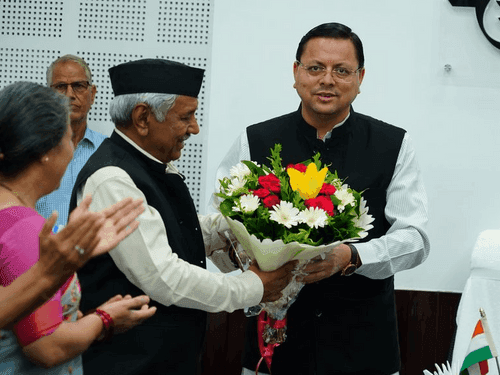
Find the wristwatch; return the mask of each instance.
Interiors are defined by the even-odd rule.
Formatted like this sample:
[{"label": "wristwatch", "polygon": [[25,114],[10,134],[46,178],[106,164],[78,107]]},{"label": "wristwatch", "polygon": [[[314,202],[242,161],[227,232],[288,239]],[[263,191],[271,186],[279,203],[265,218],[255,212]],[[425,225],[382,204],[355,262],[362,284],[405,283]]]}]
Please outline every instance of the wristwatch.
[{"label": "wristwatch", "polygon": [[359,258],[358,252],[355,246],[350,244],[347,244],[351,250],[351,257],[350,261],[344,268],[341,272],[342,277],[343,276],[349,276],[353,274],[356,271]]}]

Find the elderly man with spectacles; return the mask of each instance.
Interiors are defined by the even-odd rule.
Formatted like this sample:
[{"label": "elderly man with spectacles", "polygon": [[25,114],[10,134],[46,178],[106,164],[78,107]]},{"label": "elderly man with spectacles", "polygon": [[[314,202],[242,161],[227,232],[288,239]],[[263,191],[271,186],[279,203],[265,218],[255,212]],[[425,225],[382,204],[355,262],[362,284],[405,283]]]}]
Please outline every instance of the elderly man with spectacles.
[{"label": "elderly man with spectacles", "polygon": [[47,196],[41,198],[37,203],[37,211],[47,219],[55,209],[59,214],[55,229],[59,229],[66,224],[68,217],[69,203],[72,190],[78,174],[89,158],[104,140],[106,136],[88,128],[87,123],[88,114],[94,101],[97,89],[93,84],[91,71],[87,63],[80,57],[68,54],[57,59],[48,67],[46,75],[48,86],[69,98],[71,107],[70,120],[73,133],[74,155],[62,179],[60,187]]}]

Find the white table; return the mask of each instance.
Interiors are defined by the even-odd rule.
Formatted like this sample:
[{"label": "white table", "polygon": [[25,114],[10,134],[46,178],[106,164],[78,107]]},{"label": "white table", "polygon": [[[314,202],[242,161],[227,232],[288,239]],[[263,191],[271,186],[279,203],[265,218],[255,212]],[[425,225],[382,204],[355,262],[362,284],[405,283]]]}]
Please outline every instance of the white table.
[{"label": "white table", "polygon": [[[471,258],[471,273],[466,284],[461,298],[456,317],[457,331],[453,351],[453,364],[460,369],[469,346],[474,328],[480,317],[479,309],[484,308],[497,352],[500,348],[500,230],[486,230],[479,235],[473,250]],[[499,375],[494,358],[488,361],[490,375]]]}]

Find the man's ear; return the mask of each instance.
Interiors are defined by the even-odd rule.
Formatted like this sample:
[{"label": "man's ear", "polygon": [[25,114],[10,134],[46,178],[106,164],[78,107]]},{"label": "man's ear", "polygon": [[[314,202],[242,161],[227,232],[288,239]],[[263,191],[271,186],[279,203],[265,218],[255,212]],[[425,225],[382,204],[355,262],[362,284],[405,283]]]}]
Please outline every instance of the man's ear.
[{"label": "man's ear", "polygon": [[95,97],[97,90],[95,85],[92,85],[91,90],[91,105],[95,104],[94,103]]},{"label": "man's ear", "polygon": [[148,105],[144,103],[139,103],[133,108],[131,117],[132,121],[132,126],[134,126],[137,132],[137,134],[143,137],[147,136],[149,132],[149,121],[150,109]]}]

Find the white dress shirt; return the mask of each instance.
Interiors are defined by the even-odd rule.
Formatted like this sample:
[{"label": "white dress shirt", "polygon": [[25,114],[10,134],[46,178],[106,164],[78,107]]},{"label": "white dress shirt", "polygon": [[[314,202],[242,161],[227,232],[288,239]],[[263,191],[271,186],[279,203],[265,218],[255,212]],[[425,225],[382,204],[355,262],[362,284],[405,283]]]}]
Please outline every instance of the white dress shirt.
[{"label": "white dress shirt", "polygon": [[[385,216],[390,225],[388,232],[383,236],[364,243],[353,243],[358,250],[362,265],[356,272],[361,275],[374,279],[382,279],[390,277],[399,271],[409,269],[418,265],[426,259],[430,250],[430,244],[426,230],[428,218],[426,194],[410,136],[405,132],[392,179],[387,190],[387,203],[385,209]],[[250,160],[250,150],[246,130],[239,136],[219,166],[216,176],[216,181],[224,177],[229,176],[230,168],[242,160]],[[331,136],[331,130],[322,138],[323,142]],[[336,127],[343,125],[349,116],[349,115],[341,122]],[[218,190],[218,182],[216,182],[216,190]]]},{"label": "white dress shirt", "polygon": [[[93,198],[91,206],[92,211],[99,211],[127,197],[144,199],[145,212],[137,219],[140,223],[138,229],[134,232],[109,253],[118,268],[126,275],[127,279],[154,300],[167,306],[173,304],[181,307],[199,309],[209,312],[232,311],[259,304],[263,295],[263,285],[259,277],[252,271],[247,271],[236,276],[214,273],[180,259],[172,250],[169,244],[165,226],[158,211],[148,204],[147,198],[137,187],[129,175],[123,170],[112,165],[98,170],[88,178],[83,188],[78,193],[78,203],[89,193]],[[207,256],[211,256],[214,251],[225,246],[225,243],[217,233],[229,229],[221,214],[212,214],[205,216],[199,216]],[[143,150],[121,132],[115,129],[118,134],[151,159],[161,162]],[[173,164],[169,163],[166,166],[166,173],[179,173]]]}]

